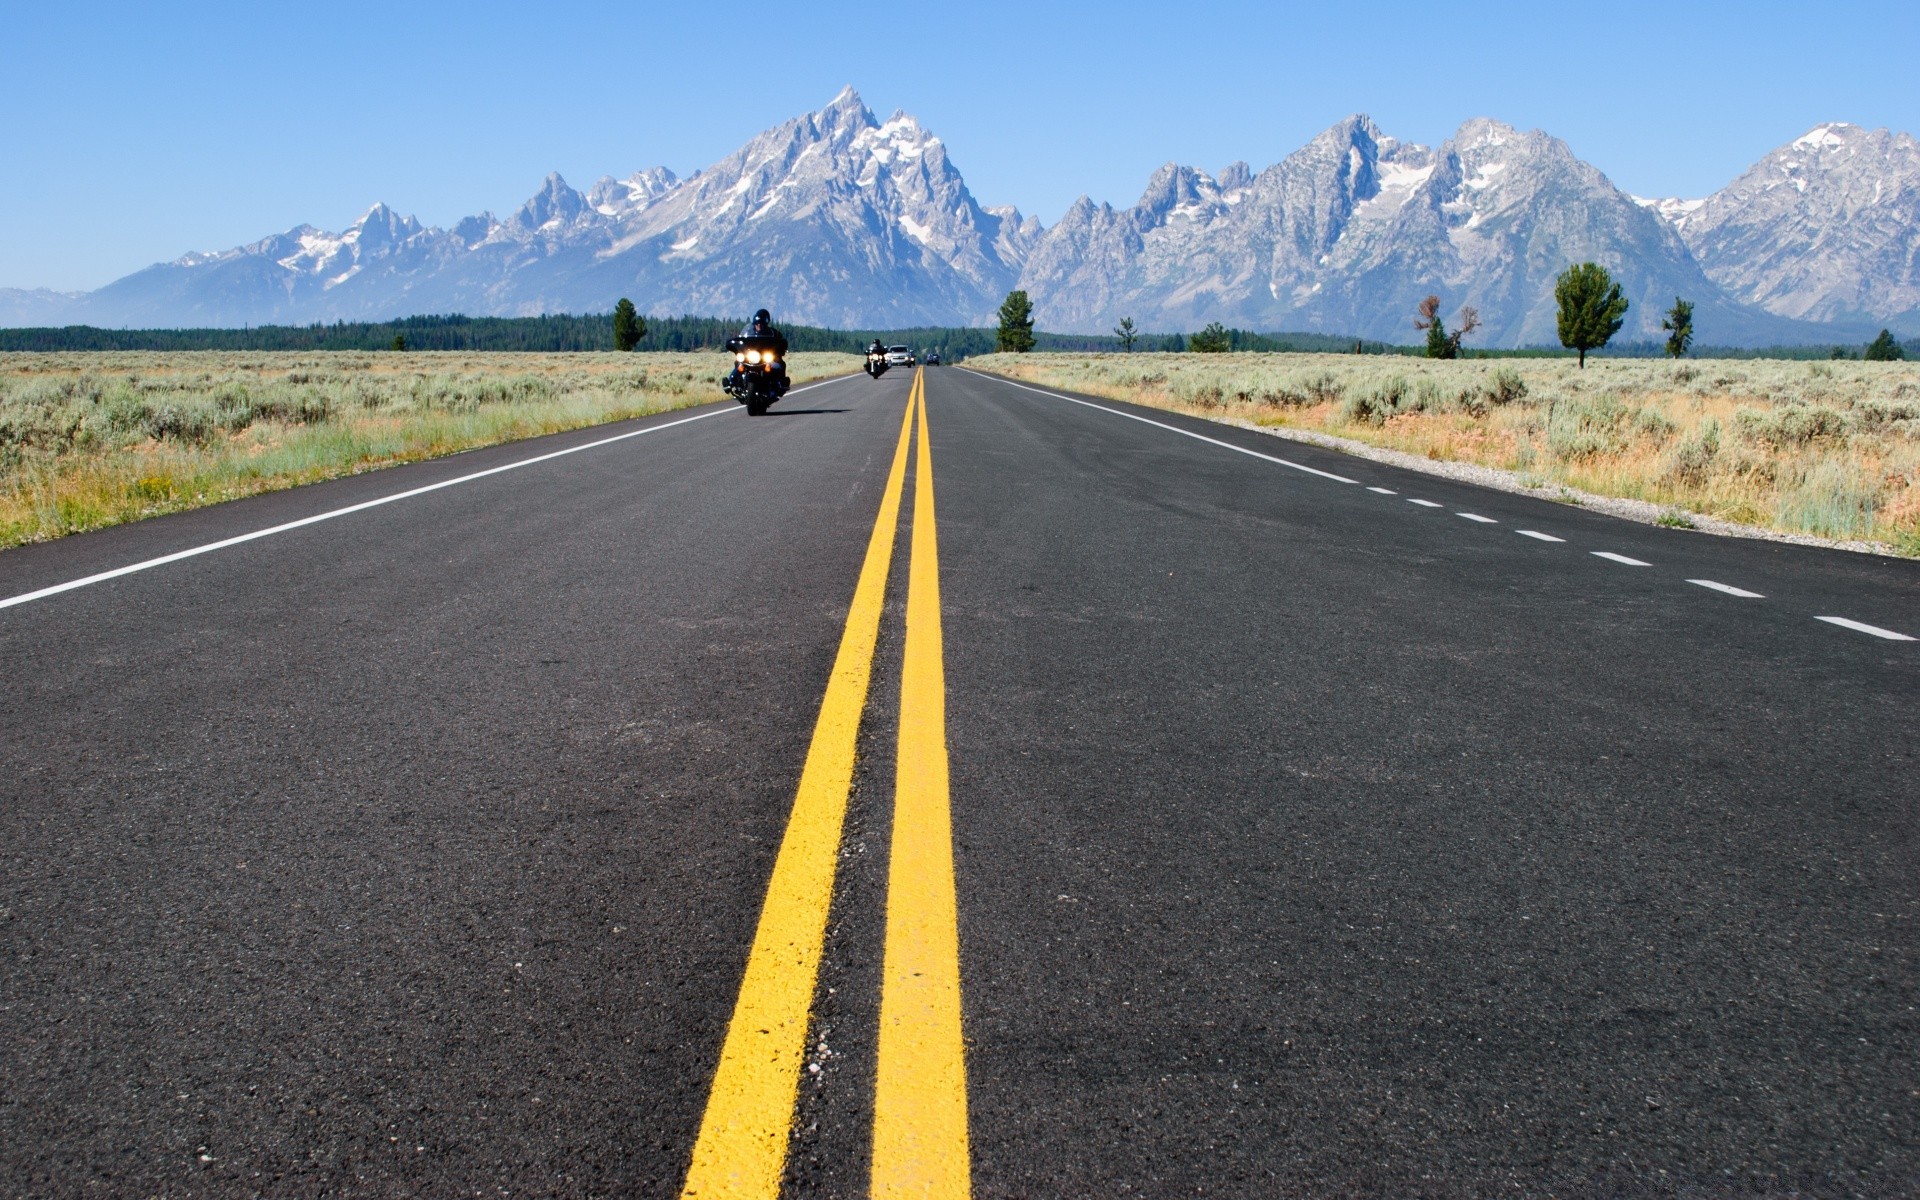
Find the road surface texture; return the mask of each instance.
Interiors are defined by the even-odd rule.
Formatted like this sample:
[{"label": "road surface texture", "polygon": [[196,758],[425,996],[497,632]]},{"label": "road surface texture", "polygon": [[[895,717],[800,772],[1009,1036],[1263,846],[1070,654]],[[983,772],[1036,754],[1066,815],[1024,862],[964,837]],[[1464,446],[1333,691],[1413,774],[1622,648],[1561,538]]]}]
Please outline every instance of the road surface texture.
[{"label": "road surface texture", "polygon": [[0,1194],[11,1196],[751,1195],[828,1196],[1910,1196],[1920,1192],[1920,641],[1920,564],[1641,526],[1165,414],[945,369],[816,384],[757,420],[728,405],[504,446],[6,552],[0,570]]}]

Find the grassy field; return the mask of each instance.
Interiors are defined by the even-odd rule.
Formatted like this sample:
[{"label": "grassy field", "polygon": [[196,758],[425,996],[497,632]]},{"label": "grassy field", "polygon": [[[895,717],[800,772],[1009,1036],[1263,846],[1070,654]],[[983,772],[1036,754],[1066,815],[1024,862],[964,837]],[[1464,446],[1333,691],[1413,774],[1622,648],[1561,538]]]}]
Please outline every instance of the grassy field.
[{"label": "grassy field", "polygon": [[[718,381],[730,365],[724,353],[573,354],[131,352],[123,353],[0,353],[0,548],[399,463],[722,399]],[[861,359],[846,353],[793,354],[788,367],[797,381],[856,370]]]},{"label": "grassy field", "polygon": [[1527,485],[1572,488],[1670,506],[1679,525],[1688,511],[1785,532],[1881,542],[1906,555],[1920,555],[1920,363],[1599,360],[1581,370],[1569,359],[1437,361],[1350,355],[1269,354],[1027,354],[971,358],[966,365],[1028,381],[1205,416],[1324,432],[1433,459],[1463,461],[1516,472]]}]

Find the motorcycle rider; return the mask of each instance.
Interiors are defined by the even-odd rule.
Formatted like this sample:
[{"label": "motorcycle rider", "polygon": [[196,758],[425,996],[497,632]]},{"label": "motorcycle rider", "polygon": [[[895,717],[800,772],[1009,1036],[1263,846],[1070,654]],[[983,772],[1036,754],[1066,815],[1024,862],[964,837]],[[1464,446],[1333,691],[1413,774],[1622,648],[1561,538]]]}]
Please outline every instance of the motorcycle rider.
[{"label": "motorcycle rider", "polygon": [[[732,351],[738,351],[750,345],[763,351],[771,349],[777,358],[775,385],[775,397],[785,394],[791,384],[786,371],[788,343],[783,333],[772,325],[769,310],[762,308],[755,312],[749,324],[736,337],[728,339],[727,348]],[[737,362],[727,381],[727,390],[731,391],[744,380],[742,368]]]}]

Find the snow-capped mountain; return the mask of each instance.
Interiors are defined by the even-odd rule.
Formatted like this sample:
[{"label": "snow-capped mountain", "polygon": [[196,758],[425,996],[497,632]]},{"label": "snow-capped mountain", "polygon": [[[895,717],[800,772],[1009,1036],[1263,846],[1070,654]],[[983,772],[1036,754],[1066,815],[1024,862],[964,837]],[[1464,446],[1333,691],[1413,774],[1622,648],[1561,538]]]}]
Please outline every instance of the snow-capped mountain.
[{"label": "snow-capped mountain", "polygon": [[1631,299],[1627,336],[1653,336],[1662,310],[1677,294],[1695,299],[1699,324],[1739,340],[1792,335],[1785,323],[1742,310],[1706,279],[1674,231],[1554,138],[1484,119],[1471,120],[1438,149],[1397,142],[1357,115],[1322,133],[1307,146],[1254,178],[1238,163],[1215,178],[1172,164],[1155,173],[1139,203],[1123,213],[1082,199],[1041,239],[1022,277],[1047,328],[1102,330],[1124,315],[1146,328],[1193,328],[1211,319],[1248,328],[1318,330],[1411,341],[1413,313],[1422,296],[1441,294],[1449,317],[1460,305],[1474,305],[1486,321],[1480,344],[1515,345],[1555,341],[1553,278],[1569,263],[1592,259],[1609,265]]},{"label": "snow-capped mountain", "polygon": [[1664,210],[1707,274],[1740,300],[1783,316],[1819,321],[1878,320],[1920,326],[1920,142],[1908,134],[1837,123],[1821,125],[1768,155],[1731,184],[1703,201],[1689,202]]},{"label": "snow-capped mountain", "polygon": [[1701,339],[1729,344],[1852,339],[1866,321],[1920,329],[1920,148],[1910,136],[1828,124],[1783,148],[1707,200],[1650,200],[1627,195],[1555,137],[1475,118],[1436,148],[1396,141],[1363,115],[1346,119],[1259,174],[1238,162],[1215,174],[1172,163],[1154,173],[1137,203],[1123,210],[1082,197],[1051,229],[1007,206],[980,206],[934,135],[904,112],[879,121],[849,88],[824,107],[764,132],[727,158],[684,179],[659,166],[576,190],[556,173],[504,220],[484,212],[438,229],[377,204],[342,232],[303,226],[231,250],[183,255],[86,294],[0,289],[0,323],[175,327],[381,319],[432,312],[506,316],[605,311],[622,295],[652,313],[742,314],[765,304],[783,321],[846,327],[986,323],[1009,287],[1027,288],[1044,329],[1102,332],[1129,315],[1144,330],[1190,330],[1215,320],[1255,330],[1315,330],[1407,342],[1420,298],[1439,293],[1445,318],[1472,304],[1485,321],[1473,345],[1555,343],[1553,278],[1570,263],[1590,259],[1608,265],[1632,301],[1625,336],[1657,339],[1660,312],[1678,295],[1693,300]]},{"label": "snow-capped mountain", "polygon": [[505,221],[485,212],[439,230],[377,204],[346,230],[334,233],[303,226],[230,251],[191,254],[131,275],[82,298],[58,300],[27,293],[0,294],[0,314],[12,309],[58,310],[58,319],[109,325],[170,327],[393,317],[433,312],[497,315],[605,311],[623,294],[651,312],[741,313],[766,304],[788,321],[830,325],[981,322],[996,308],[1041,230],[1011,207],[983,208],[972,197],[941,141],[904,113],[880,122],[848,88],[824,108],[767,131],[718,164],[681,181],[662,167],[598,181],[584,194],[556,175]]}]

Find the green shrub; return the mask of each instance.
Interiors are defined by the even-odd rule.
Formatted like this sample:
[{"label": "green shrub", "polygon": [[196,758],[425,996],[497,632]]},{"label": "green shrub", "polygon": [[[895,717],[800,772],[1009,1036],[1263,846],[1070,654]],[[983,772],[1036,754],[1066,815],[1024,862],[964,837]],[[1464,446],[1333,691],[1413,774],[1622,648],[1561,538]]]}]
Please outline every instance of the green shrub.
[{"label": "green shrub", "polygon": [[1720,446],[1720,429],[1717,421],[1708,419],[1695,431],[1672,448],[1668,453],[1665,473],[1670,480],[1691,486],[1697,486],[1704,483],[1718,454]]},{"label": "green shrub", "polygon": [[1841,537],[1865,536],[1872,531],[1875,508],[1875,491],[1858,467],[1824,459],[1813,465],[1795,486],[1783,495],[1780,507],[1780,520],[1785,526],[1824,536]]},{"label": "green shrub", "polygon": [[1638,412],[1614,397],[1604,395],[1591,400],[1575,398],[1560,401],[1554,407],[1549,417],[1546,440],[1550,451],[1563,460],[1574,461],[1618,454],[1627,448],[1631,441],[1631,425]]},{"label": "green shrub", "polygon": [[1850,424],[1847,415],[1825,405],[1804,405],[1794,404],[1770,411],[1748,407],[1737,409],[1734,418],[1739,435],[1749,441],[1778,450],[1804,446],[1819,440],[1843,440],[1848,433]]},{"label": "green shrub", "polygon": [[1528,387],[1520,372],[1510,367],[1502,367],[1495,370],[1489,378],[1483,392],[1488,403],[1497,406],[1503,406],[1524,399],[1528,393]]}]

